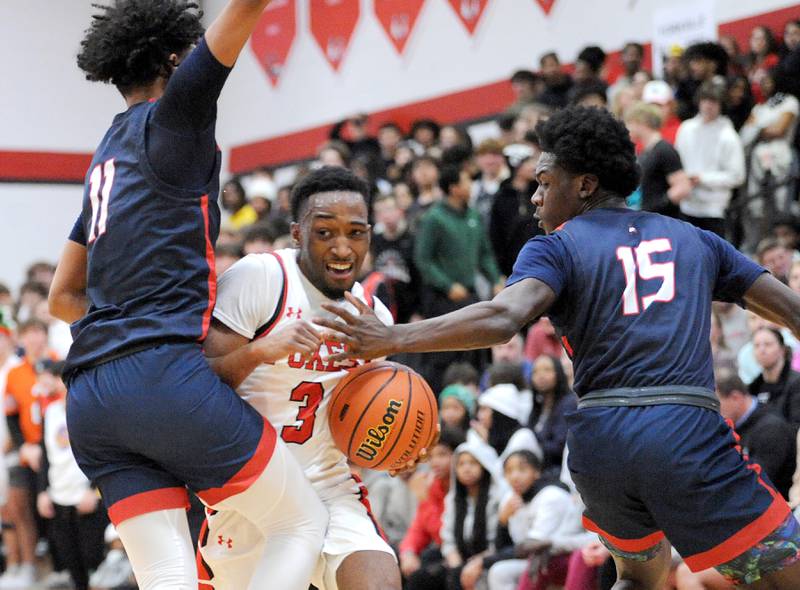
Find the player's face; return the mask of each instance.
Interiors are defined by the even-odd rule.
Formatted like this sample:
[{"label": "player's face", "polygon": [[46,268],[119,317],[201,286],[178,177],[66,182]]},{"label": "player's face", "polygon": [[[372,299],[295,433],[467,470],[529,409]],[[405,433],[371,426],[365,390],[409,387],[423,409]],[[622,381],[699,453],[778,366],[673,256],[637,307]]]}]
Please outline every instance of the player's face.
[{"label": "player's face", "polygon": [[549,233],[553,232],[561,225],[579,213],[580,207],[580,177],[571,174],[556,164],[556,160],[553,154],[545,152],[540,156],[536,171],[536,175],[539,185],[531,200],[536,209],[535,218],[539,220],[539,226]]},{"label": "player's face", "polygon": [[480,463],[469,453],[463,452],[457,458],[455,471],[457,480],[464,486],[469,487],[476,485],[480,482],[482,475],[483,469]]},{"label": "player's face", "polygon": [[506,480],[516,494],[521,495],[525,493],[540,477],[540,472],[521,457],[514,454],[506,460],[504,467],[504,475]]},{"label": "player's face", "polygon": [[440,416],[444,425],[454,427],[460,427],[463,425],[467,410],[458,400],[453,397],[446,397],[442,402],[440,410]]},{"label": "player's face", "polygon": [[299,264],[303,273],[317,289],[330,298],[337,299],[343,297],[344,292],[351,289],[358,276],[369,249],[370,235],[367,207],[362,195],[355,192],[336,192],[317,193],[311,197],[301,221],[292,225],[292,236],[300,244]]},{"label": "player's face", "polygon": [[450,476],[450,472],[452,465],[453,450],[444,445],[436,445],[432,450],[430,454],[430,460],[429,464],[435,478],[442,480],[447,480]]}]

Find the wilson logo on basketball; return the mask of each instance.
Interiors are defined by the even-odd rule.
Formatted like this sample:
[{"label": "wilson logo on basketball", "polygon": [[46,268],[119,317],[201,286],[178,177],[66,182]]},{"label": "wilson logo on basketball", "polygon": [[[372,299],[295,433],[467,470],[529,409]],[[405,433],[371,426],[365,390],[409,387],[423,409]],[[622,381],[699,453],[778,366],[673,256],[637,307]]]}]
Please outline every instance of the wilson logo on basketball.
[{"label": "wilson logo on basketball", "polygon": [[390,399],[380,424],[367,430],[367,436],[361,444],[356,452],[357,456],[367,461],[372,461],[384,445],[392,430],[396,417],[403,405],[402,401]]}]

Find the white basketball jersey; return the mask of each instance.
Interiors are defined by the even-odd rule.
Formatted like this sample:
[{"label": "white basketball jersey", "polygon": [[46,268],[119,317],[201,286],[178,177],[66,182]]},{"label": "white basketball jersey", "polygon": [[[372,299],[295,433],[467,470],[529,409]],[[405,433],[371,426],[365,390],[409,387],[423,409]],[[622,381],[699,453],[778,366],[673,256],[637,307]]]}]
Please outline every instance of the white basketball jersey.
[{"label": "white basketball jersey", "polygon": [[[342,346],[336,343],[324,343],[313,358],[305,361],[298,355],[260,366],[237,388],[239,394],[269,420],[289,447],[323,500],[342,493],[351,493],[353,484],[344,454],[336,448],[328,427],[328,410],[331,392],[348,369],[364,363],[358,359],[335,363],[328,360],[329,355],[342,351]],[[310,321],[315,317],[337,317],[323,309],[320,304],[332,301],[313,286],[300,270],[296,262],[297,250],[283,249],[271,254],[251,254],[234,264],[219,279],[214,317],[234,331],[250,340],[263,337],[284,324],[301,319]],[[361,285],[355,282],[352,294],[373,307],[378,318],[387,325],[393,322],[391,314],[380,301],[367,298]],[[355,308],[344,300],[336,302],[356,314]]]}]

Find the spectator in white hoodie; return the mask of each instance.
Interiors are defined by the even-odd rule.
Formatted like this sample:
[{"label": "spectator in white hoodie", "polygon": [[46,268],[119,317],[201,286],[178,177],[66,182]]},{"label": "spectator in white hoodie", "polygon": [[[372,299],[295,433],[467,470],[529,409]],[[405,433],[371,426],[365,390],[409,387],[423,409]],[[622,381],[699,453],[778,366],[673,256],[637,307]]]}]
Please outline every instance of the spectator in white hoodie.
[{"label": "spectator in white hoodie", "polygon": [[741,141],[730,120],[720,114],[725,98],[725,89],[719,82],[709,81],[703,83],[696,94],[699,112],[696,116],[682,123],[678,131],[675,146],[680,155],[684,170],[689,176],[692,186],[691,195],[680,202],[682,217],[696,226],[713,232],[723,237],[725,233],[725,212],[731,198],[733,190],[743,184],[745,177],[744,153]]}]

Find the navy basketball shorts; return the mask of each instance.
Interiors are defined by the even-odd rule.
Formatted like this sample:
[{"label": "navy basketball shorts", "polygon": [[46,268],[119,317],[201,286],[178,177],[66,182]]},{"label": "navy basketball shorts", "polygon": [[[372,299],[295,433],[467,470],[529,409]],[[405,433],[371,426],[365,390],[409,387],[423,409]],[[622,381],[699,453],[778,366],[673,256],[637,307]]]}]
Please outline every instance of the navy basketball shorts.
[{"label": "navy basketball shorts", "polygon": [[597,533],[612,553],[625,558],[644,561],[653,557],[666,536],[694,572],[714,567],[735,583],[752,583],[768,572],[780,569],[800,559],[800,529],[787,504],[757,466],[742,455],[737,435],[720,415],[712,410],[686,405],[656,405],[637,407],[597,407],[578,410],[569,416],[568,467],[585,504],[584,527]]},{"label": "navy basketball shorts", "polygon": [[112,522],[116,525],[129,518],[158,510],[188,507],[187,487],[196,493],[205,504],[212,506],[248,488],[264,470],[272,455],[276,439],[275,431],[263,417],[220,380],[208,365],[198,344],[167,344],[157,346],[77,372],[70,380],[67,401],[67,422],[73,452],[81,469],[100,491]]}]

